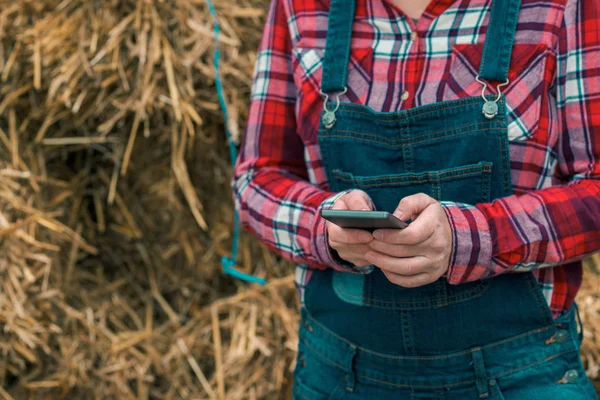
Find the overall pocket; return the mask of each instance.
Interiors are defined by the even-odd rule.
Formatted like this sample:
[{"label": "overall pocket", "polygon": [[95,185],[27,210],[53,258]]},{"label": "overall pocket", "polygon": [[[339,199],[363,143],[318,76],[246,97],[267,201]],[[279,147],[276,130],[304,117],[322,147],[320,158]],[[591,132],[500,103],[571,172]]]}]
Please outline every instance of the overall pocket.
[{"label": "overall pocket", "polygon": [[300,337],[296,364],[296,368],[294,372],[293,395],[293,400],[337,400],[342,398],[346,392],[345,387],[345,374],[341,369],[334,365],[334,362],[325,358],[314,350]]},{"label": "overall pocket", "polygon": [[551,399],[556,400],[598,400],[593,386],[586,374],[580,359],[577,349],[573,350],[551,358],[546,361],[496,378],[497,384],[494,388],[498,396],[493,399],[504,400],[520,399],[539,400]]},{"label": "overall pocket", "polygon": [[[333,170],[332,175],[341,186],[361,189],[368,193],[378,210],[393,212],[403,197],[419,193],[424,193],[438,200],[447,200],[458,201],[470,204],[476,204],[490,201],[490,191],[493,163],[489,162],[478,163],[440,170],[417,173],[407,173],[370,176],[359,176],[339,170]],[[390,283],[380,270],[376,269],[369,275],[359,275],[333,272],[333,289],[339,298],[348,303],[388,309],[419,310],[437,308],[479,297],[487,286],[487,282],[480,281],[459,285],[450,285],[443,279],[421,287],[417,290],[404,288]]]},{"label": "overall pocket", "polygon": [[334,178],[346,187],[354,187],[365,191],[371,196],[378,210],[393,212],[403,197],[419,193],[424,193],[439,201],[449,200],[470,204],[476,204],[490,201],[490,190],[492,178],[492,170],[493,164],[489,162],[481,162],[479,163],[441,170],[416,173],[407,173],[370,176],[358,176],[339,170],[332,170]]}]

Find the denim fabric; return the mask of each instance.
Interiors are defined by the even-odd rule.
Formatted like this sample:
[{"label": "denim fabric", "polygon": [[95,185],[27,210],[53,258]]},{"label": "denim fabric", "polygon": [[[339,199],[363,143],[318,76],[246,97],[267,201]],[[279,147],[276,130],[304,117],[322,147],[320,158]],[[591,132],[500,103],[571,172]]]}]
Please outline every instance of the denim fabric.
[{"label": "denim fabric", "polygon": [[[358,187],[369,194],[378,210],[393,211],[403,197],[418,193],[425,193],[436,199],[469,204],[477,204],[512,194],[506,108],[501,98],[496,103],[498,114],[489,120],[482,113],[484,99],[476,97],[438,103],[397,112],[380,113],[361,105],[339,102],[339,93],[329,93],[327,97],[318,136],[319,143],[330,188],[335,192]],[[439,306],[471,298],[482,285],[475,283],[453,287],[443,279],[418,289],[405,289],[390,283],[380,270],[376,269],[369,275],[351,275],[341,272],[335,272],[328,290],[333,290],[339,298],[349,304],[389,310],[412,311],[422,299],[435,298]],[[346,72],[352,30],[347,22],[353,18],[354,3],[333,0],[329,20],[322,87],[324,91],[338,90],[346,84]],[[508,31],[512,41],[521,0],[500,0],[493,8],[493,22],[486,40],[486,48],[498,46]],[[488,62],[482,62],[482,73],[507,72]],[[305,303],[319,304],[319,299],[310,299],[311,293],[320,298],[326,294],[307,289],[305,295]],[[316,272],[307,286],[319,286],[319,281],[327,278],[324,273]],[[501,64],[507,71],[509,62],[503,59]],[[510,45],[505,55],[510,61]],[[495,98],[489,95],[487,102]]]},{"label": "denim fabric", "polygon": [[[484,398],[492,400],[597,400],[594,388],[586,377],[579,355],[580,335],[574,306],[570,311],[556,320],[554,324],[522,333],[503,340],[459,351],[429,356],[395,356],[374,352],[357,346],[327,329],[303,309],[297,362],[294,374],[294,400],[305,400],[343,399],[347,400],[410,399],[462,400]],[[558,332],[562,332],[561,340],[557,340]],[[568,370],[570,379],[564,380]]]},{"label": "denim fabric", "polygon": [[[418,290],[400,289],[393,294],[397,296],[393,307],[357,306],[346,302],[332,290],[333,271],[316,271],[305,292],[305,306],[320,323],[356,345],[378,352],[393,355],[431,355],[451,352],[484,345],[531,330],[550,326],[553,322],[552,315],[532,274],[507,274],[493,279],[458,286],[428,285]],[[406,299],[403,304],[398,301],[401,292]]]},{"label": "denim fabric", "polygon": [[[477,97],[448,101],[396,112],[376,112],[362,105],[339,102],[338,96],[332,93],[326,102],[318,137],[329,184],[334,192],[357,187],[368,193],[378,210],[393,211],[403,197],[418,193],[425,193],[436,199],[471,204],[481,203],[512,194],[506,108],[501,98],[497,101],[498,115],[487,119],[482,112],[484,99]],[[416,289],[404,288],[390,283],[381,271],[375,267],[373,272],[365,275],[326,271],[315,271],[305,290],[305,306],[328,327],[341,335],[369,348],[376,348],[384,342],[390,353],[415,354],[422,351],[416,342],[420,339],[428,340],[428,332],[443,321],[448,328],[456,325],[485,327],[480,318],[505,316],[505,322],[518,321],[509,329],[478,336],[478,340],[495,340],[514,334],[514,329],[529,329],[551,323],[552,319],[538,286],[532,283],[531,272],[510,277],[511,285],[504,285],[505,279],[493,279],[453,286],[444,279]],[[340,75],[324,74],[322,88],[344,85],[347,61],[338,47],[350,47],[351,32],[345,19],[353,17],[351,12],[330,13],[326,52],[338,54],[338,58],[324,57],[328,71],[338,70]],[[497,32],[515,33],[514,17],[508,20],[497,17],[519,9],[520,0],[498,0],[502,5],[493,7],[494,23],[503,27],[491,27],[486,40],[488,47],[504,40]],[[461,331],[452,331],[465,341],[455,341],[451,335],[446,343],[440,343],[439,351],[473,345],[472,336]],[[375,336],[363,328],[368,324],[378,332]],[[343,0],[332,0],[332,9],[341,5]],[[396,340],[401,333],[405,340]]]},{"label": "denim fabric", "polygon": [[[498,101],[499,115],[490,120],[484,117],[481,111],[483,101],[480,97],[444,102],[392,113],[379,113],[359,105],[341,103],[336,113],[336,121],[332,128],[320,127],[319,142],[332,191],[359,188],[368,193],[377,209],[393,212],[403,197],[417,193],[425,193],[436,199],[472,204],[481,203],[512,194],[505,104]],[[458,286],[451,286],[443,279],[419,289],[406,289],[390,283],[380,270],[376,269],[373,273],[366,275],[352,275],[341,272],[334,273],[332,288],[341,299],[351,304],[386,309],[399,309],[410,311],[420,299],[438,298],[438,306],[454,303],[456,298],[469,298],[481,284],[477,282]],[[314,274],[311,280],[325,279],[321,272]],[[307,290],[305,297],[307,303],[313,302],[306,297],[315,292]],[[316,283],[310,282],[309,287]]]},{"label": "denim fabric", "polygon": [[[444,279],[419,288],[407,289],[390,283],[378,268],[366,276],[332,271],[314,271],[304,293],[303,325],[301,329],[298,366],[295,372],[295,397],[299,399],[462,399],[479,398],[502,399],[594,399],[593,390],[583,371],[578,353],[577,331],[573,310],[555,321],[539,286],[531,273],[501,275],[492,279],[453,286]],[[378,210],[393,211],[403,197],[417,193],[425,193],[438,200],[472,204],[487,202],[512,194],[506,109],[501,97],[497,101],[498,114],[488,119],[482,112],[484,104],[490,105],[495,96],[469,98],[438,103],[396,112],[380,113],[361,105],[339,102],[339,93],[328,93],[318,137],[328,179],[333,192],[358,187],[369,194]],[[508,66],[520,0],[495,0],[485,48],[499,48],[500,61],[495,53],[481,65],[490,80],[503,81]],[[323,90],[344,91],[351,33],[347,19],[354,14],[344,10],[330,14],[324,63]],[[351,0],[332,0],[331,10],[355,7]]]}]

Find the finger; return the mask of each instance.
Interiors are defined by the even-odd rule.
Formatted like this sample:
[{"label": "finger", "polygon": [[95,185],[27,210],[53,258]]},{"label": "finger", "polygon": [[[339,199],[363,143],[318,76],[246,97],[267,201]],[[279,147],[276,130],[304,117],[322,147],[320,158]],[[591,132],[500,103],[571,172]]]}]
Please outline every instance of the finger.
[{"label": "finger", "polygon": [[335,201],[332,207],[333,210],[349,210],[349,208],[344,198],[346,196],[342,196]]},{"label": "finger", "polygon": [[438,222],[438,214],[433,207],[427,207],[406,229],[393,229],[377,230],[373,232],[373,237],[377,240],[390,244],[405,245],[416,245],[424,242],[432,236],[435,232],[436,227],[440,225]]},{"label": "finger", "polygon": [[372,264],[388,272],[408,276],[417,275],[421,273],[430,272],[433,268],[432,262],[427,257],[420,256],[405,258],[400,258],[394,257],[374,251],[370,251],[365,254],[364,258]]},{"label": "finger", "polygon": [[361,259],[359,260],[351,261],[351,263],[355,266],[359,268],[363,268],[368,267],[371,265],[368,261],[363,260],[365,259]]},{"label": "finger", "polygon": [[436,203],[436,200],[427,195],[423,193],[417,194],[405,197],[401,200],[397,208],[393,214],[397,217],[405,221],[411,219],[417,216],[430,205]]},{"label": "finger", "polygon": [[427,253],[427,246],[422,245],[428,241],[414,245],[392,244],[384,242],[377,240],[373,240],[366,246],[375,251],[381,253],[394,257],[398,258],[402,258],[420,256],[425,256]]},{"label": "finger", "polygon": [[422,273],[417,275],[409,276],[404,276],[391,273],[384,271],[384,273],[387,278],[391,283],[407,288],[414,288],[426,285],[434,281],[428,273]]},{"label": "finger", "polygon": [[364,244],[368,243],[373,240],[371,233],[367,231],[358,229],[348,229],[342,228],[332,223],[328,222],[327,226],[329,237],[329,241],[331,245],[331,243],[344,244]]},{"label": "finger", "polygon": [[358,190],[354,190],[347,195],[343,196],[349,210],[362,210],[369,211],[373,209],[372,202],[370,198],[364,191]]},{"label": "finger", "polygon": [[343,252],[357,256],[362,257],[369,251],[372,251],[368,244],[351,244],[335,242],[330,240],[330,244],[338,253]]},{"label": "finger", "polygon": [[347,261],[351,263],[357,267],[365,267],[371,265],[371,263],[369,262],[363,257],[355,255],[343,254],[338,253],[338,254],[342,259]]}]

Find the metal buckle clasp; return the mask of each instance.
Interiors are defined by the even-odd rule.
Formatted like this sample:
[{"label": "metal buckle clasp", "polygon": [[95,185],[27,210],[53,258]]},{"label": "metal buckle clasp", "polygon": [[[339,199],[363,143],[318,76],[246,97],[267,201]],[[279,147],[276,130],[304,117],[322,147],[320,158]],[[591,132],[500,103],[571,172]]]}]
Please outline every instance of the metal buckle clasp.
[{"label": "metal buckle clasp", "polygon": [[336,101],[335,105],[333,109],[328,108],[329,95],[321,91],[319,92],[324,99],[323,106],[324,112],[322,116],[322,120],[323,124],[326,129],[331,129],[335,125],[336,119],[335,114],[339,108],[340,104],[340,96],[344,95],[347,91],[347,86],[341,91],[336,93],[335,101]]},{"label": "metal buckle clasp", "polygon": [[488,100],[485,95],[486,90],[488,86],[486,82],[482,81],[477,74],[476,81],[483,85],[481,97],[484,99],[484,104],[482,108],[482,114],[488,119],[493,119],[498,113],[498,107],[497,103],[502,97],[502,93],[501,89],[509,84],[508,78],[505,82],[498,85],[496,87],[497,94],[495,100]]}]

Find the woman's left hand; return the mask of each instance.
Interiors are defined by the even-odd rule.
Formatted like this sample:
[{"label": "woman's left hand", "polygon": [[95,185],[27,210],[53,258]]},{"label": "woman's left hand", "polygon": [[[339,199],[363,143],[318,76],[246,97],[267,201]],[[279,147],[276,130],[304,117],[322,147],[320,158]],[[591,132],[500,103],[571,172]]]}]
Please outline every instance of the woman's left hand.
[{"label": "woman's left hand", "polygon": [[393,215],[403,220],[413,219],[412,223],[406,228],[401,230],[395,229],[376,230],[373,234],[374,240],[368,243],[372,250],[365,254],[365,259],[382,270],[390,282],[408,288],[418,287],[434,282],[447,272],[449,265],[452,247],[452,231],[445,212],[439,202],[425,194],[421,193],[403,198]]}]

